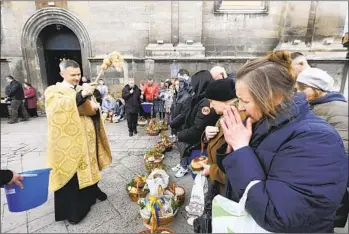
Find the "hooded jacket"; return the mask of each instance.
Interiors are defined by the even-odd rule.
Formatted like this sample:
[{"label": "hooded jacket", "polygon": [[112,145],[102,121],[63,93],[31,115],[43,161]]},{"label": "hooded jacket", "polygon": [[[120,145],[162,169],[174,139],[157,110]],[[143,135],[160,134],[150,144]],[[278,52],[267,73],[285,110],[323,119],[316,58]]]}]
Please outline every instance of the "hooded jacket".
[{"label": "hooded jacket", "polygon": [[181,79],[179,81],[179,90],[174,96],[174,100],[172,106],[172,120],[169,126],[177,131],[181,129],[185,122],[185,118],[187,114],[190,110],[190,105],[192,98],[189,91],[190,91],[190,86],[185,80]]},{"label": "hooded jacket", "polygon": [[336,129],[341,137],[347,153],[348,153],[348,104],[344,97],[341,93],[335,92],[330,92],[325,95],[311,102],[310,103],[313,112],[318,116],[324,119]]},{"label": "hooded jacket", "polygon": [[[325,95],[311,102],[310,103],[313,112],[318,116],[325,120],[335,128],[341,137],[345,148],[348,155],[348,104],[344,97],[341,93],[335,92],[330,92]],[[335,227],[344,227],[347,221],[349,210],[349,195],[347,191],[344,195],[340,206],[336,214],[335,223]]]}]

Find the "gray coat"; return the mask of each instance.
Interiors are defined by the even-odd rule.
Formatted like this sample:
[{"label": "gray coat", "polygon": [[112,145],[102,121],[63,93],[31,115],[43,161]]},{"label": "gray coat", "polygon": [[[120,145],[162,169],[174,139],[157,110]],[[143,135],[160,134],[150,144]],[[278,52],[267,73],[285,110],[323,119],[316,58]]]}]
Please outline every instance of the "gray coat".
[{"label": "gray coat", "polygon": [[334,92],[330,92],[324,96],[317,99],[317,100],[310,102],[310,104],[313,108],[313,112],[318,116],[325,120],[337,130],[343,141],[344,146],[347,154],[348,154],[348,104],[345,99],[341,93]]}]

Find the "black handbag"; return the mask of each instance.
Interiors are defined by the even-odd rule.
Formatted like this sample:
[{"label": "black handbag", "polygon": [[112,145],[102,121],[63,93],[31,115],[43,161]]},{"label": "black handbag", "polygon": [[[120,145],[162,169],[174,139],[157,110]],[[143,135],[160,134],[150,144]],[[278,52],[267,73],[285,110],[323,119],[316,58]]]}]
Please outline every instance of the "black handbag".
[{"label": "black handbag", "polygon": [[194,232],[197,233],[212,233],[212,202],[214,197],[219,194],[219,185],[216,183],[212,183],[214,184],[209,183],[208,191],[206,196],[205,199],[205,205],[203,215],[202,215],[194,220],[193,224]]}]

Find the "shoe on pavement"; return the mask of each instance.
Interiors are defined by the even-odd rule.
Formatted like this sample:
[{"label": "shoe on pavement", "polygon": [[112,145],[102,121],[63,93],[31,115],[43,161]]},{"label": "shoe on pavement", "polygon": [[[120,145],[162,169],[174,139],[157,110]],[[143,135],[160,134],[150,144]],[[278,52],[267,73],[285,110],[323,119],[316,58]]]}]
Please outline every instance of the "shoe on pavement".
[{"label": "shoe on pavement", "polygon": [[138,131],[136,130],[134,130],[134,134],[138,134]]},{"label": "shoe on pavement", "polygon": [[169,137],[171,140],[176,138],[176,136],[174,135],[170,135]]},{"label": "shoe on pavement", "polygon": [[77,225],[81,220],[77,221],[72,220],[68,220],[69,224],[73,225]]},{"label": "shoe on pavement", "polygon": [[107,200],[107,196],[106,193],[105,193],[101,191],[100,191],[97,196],[97,197],[100,201],[104,201]]},{"label": "shoe on pavement", "polygon": [[170,169],[174,172],[177,172],[178,171],[182,168],[180,164],[178,164],[174,167]]},{"label": "shoe on pavement", "polygon": [[194,216],[190,217],[187,219],[187,223],[192,226],[193,226],[193,224],[194,220],[198,217],[192,217]]},{"label": "shoe on pavement", "polygon": [[129,136],[132,137],[133,136],[133,132],[129,132]]},{"label": "shoe on pavement", "polygon": [[11,120],[6,123],[10,124],[18,123],[18,120]]},{"label": "shoe on pavement", "polygon": [[188,173],[188,169],[183,169],[185,168],[181,167],[178,172],[177,172],[175,176],[176,178],[180,178],[184,176]]}]

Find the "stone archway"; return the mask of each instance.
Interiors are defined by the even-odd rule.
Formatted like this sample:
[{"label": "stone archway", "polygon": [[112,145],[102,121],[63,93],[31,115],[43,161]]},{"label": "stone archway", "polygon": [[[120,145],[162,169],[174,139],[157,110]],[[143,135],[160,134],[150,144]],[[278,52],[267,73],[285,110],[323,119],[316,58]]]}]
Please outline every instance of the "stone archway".
[{"label": "stone archway", "polygon": [[21,37],[21,45],[26,73],[28,81],[32,83],[37,89],[39,94],[43,94],[44,89],[47,87],[47,79],[44,64],[40,64],[38,47],[37,46],[37,41],[39,34],[46,26],[54,24],[60,24],[65,26],[72,30],[78,38],[81,48],[82,64],[82,68],[86,76],[90,77],[90,65],[88,59],[92,54],[91,42],[87,31],[84,26],[78,18],[66,9],[54,7],[48,7],[39,10],[29,18],[24,26]]}]

